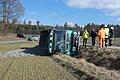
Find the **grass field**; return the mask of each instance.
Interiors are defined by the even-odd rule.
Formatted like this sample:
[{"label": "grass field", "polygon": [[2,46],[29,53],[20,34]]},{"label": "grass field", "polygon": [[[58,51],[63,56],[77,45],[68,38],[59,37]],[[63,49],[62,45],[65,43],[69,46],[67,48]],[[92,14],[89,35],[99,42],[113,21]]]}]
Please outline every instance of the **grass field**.
[{"label": "grass field", "polygon": [[70,73],[65,70],[55,62],[52,58],[48,57],[27,57],[11,58],[4,58],[0,57],[0,80],[76,80],[76,78],[70,74]]},{"label": "grass field", "polygon": [[119,46],[120,48],[120,38],[114,38],[113,41],[113,45],[115,46]]},{"label": "grass field", "polygon": [[[32,34],[31,35],[25,34],[26,38],[24,39],[23,38],[19,38],[16,36],[17,34],[11,34],[9,33],[10,34],[4,35],[2,34],[2,35],[0,34],[0,41],[3,41],[4,43],[0,44],[0,52],[7,52],[7,51],[16,50],[16,49],[20,49],[20,48],[30,48],[35,46],[38,45],[38,42],[32,42],[32,41],[29,42],[29,41],[27,41],[27,40],[30,36],[32,36]],[[12,42],[12,43],[10,43],[6,41],[18,41],[18,42]],[[20,40],[26,40],[26,41],[23,41],[23,42],[19,42]],[[6,43],[5,42],[6,42]]]},{"label": "grass field", "polygon": [[6,52],[12,50],[14,50],[22,48],[30,48],[38,45],[38,42],[16,42],[16,43],[2,44],[0,44],[0,52]]}]

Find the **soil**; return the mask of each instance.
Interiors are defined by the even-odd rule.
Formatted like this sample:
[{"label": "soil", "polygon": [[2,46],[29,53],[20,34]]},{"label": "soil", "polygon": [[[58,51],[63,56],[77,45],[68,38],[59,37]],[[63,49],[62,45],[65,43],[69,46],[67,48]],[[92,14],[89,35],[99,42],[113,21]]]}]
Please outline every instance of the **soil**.
[{"label": "soil", "polygon": [[79,80],[98,80],[93,76],[88,74],[83,71],[82,71],[78,69],[74,67],[76,66],[72,66],[71,63],[65,62],[58,58],[56,58],[55,55],[53,59],[59,64],[66,70],[69,72]]},{"label": "soil", "polygon": [[53,59],[58,63],[69,72],[73,75],[79,80],[120,80],[120,72],[118,71],[113,70],[109,70],[103,67],[99,67],[95,65],[92,63],[87,62],[85,59],[81,58],[77,59],[67,56],[58,54],[59,55],[55,55],[54,54]]},{"label": "soil", "polygon": [[86,48],[81,46],[80,49],[79,55],[78,53],[76,56],[73,57],[80,59],[78,58],[83,58],[87,61],[96,65],[96,66],[103,67],[108,68],[106,69],[120,71],[120,50],[118,49],[114,49],[102,48],[104,49],[93,47],[88,47]]}]

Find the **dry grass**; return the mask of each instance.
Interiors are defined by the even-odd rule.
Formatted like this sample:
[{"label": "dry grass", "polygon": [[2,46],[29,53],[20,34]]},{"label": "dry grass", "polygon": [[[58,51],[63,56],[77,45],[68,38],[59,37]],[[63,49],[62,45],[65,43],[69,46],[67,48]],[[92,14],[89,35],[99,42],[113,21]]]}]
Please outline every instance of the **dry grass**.
[{"label": "dry grass", "polygon": [[1,58],[0,56],[0,80],[76,80],[76,78],[69,73],[57,64],[54,60],[49,57],[27,57],[11,58]]},{"label": "dry grass", "polygon": [[114,38],[113,41],[113,45],[116,46],[120,46],[120,38]]},{"label": "dry grass", "polygon": [[36,42],[19,42],[21,43],[16,43],[2,44],[0,46],[0,52],[5,52],[18,49],[23,48],[30,48],[35,46],[39,44]]},{"label": "dry grass", "polygon": [[25,40],[21,38],[19,38],[17,36],[17,34],[13,34],[3,35],[0,34],[0,41],[8,41],[21,40]]}]

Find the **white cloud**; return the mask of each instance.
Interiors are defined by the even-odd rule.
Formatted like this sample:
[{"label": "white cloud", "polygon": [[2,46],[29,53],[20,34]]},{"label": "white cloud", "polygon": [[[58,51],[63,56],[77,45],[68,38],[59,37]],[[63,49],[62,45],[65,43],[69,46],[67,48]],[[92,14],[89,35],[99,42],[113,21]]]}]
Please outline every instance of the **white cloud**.
[{"label": "white cloud", "polygon": [[[36,22],[36,20],[32,18],[27,18],[29,19],[26,19],[25,18],[27,25],[30,20],[32,24],[30,25],[36,25],[37,20]],[[24,21],[24,20],[23,19],[23,21]]]},{"label": "white cloud", "polygon": [[76,24],[73,22],[67,22],[68,25],[72,27]]},{"label": "white cloud", "polygon": [[91,9],[95,8],[94,9],[102,10],[106,12],[105,14],[107,15],[116,16],[120,16],[120,0],[65,0],[66,4],[71,7],[83,9],[91,8]]}]

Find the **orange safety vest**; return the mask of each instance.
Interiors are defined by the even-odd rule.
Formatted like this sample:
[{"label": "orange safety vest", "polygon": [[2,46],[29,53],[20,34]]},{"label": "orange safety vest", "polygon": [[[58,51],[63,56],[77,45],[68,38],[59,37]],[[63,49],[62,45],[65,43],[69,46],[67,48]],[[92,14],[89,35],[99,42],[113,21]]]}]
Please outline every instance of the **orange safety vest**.
[{"label": "orange safety vest", "polygon": [[107,37],[106,36],[106,31],[102,29],[103,30],[99,30],[98,32],[98,35],[100,39],[103,38]]}]

